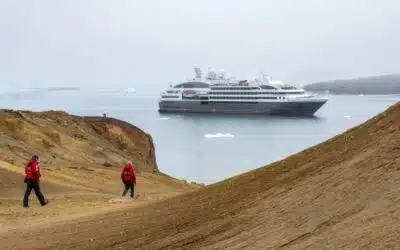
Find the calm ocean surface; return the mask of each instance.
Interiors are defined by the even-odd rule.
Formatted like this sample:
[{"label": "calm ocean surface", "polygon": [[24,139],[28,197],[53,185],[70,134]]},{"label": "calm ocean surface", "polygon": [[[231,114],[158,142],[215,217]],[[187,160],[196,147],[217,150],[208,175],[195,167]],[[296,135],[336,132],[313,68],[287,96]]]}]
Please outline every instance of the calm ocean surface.
[{"label": "calm ocean surface", "polygon": [[157,95],[146,95],[124,91],[52,91],[39,90],[10,93],[0,93],[0,108],[23,109],[38,111],[43,110],[63,110],[73,114],[84,115],[99,115],[103,113],[132,123],[151,134],[155,143],[157,160],[160,170],[175,177],[209,184],[247,171],[281,159],[325,140],[365,121],[379,113],[400,100],[400,95],[368,96],[331,95],[329,101],[316,114],[316,118],[298,118],[231,116],[190,115],[174,115],[158,114],[157,109]]}]

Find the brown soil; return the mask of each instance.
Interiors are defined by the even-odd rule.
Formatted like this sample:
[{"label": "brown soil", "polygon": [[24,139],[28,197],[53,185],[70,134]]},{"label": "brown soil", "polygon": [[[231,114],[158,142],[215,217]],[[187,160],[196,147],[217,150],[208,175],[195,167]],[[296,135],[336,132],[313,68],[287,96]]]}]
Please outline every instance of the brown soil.
[{"label": "brown soil", "polygon": [[0,160],[21,165],[34,153],[39,154],[42,160],[42,165],[53,168],[58,167],[66,167],[65,163],[70,166],[83,167],[96,165],[104,167],[120,167],[122,162],[132,160],[138,170],[150,170],[154,172],[159,172],[156,164],[155,151],[151,136],[134,126],[125,122],[111,118],[89,117],[82,117],[72,116],[64,112],[58,111],[37,112],[6,110],[0,110]]},{"label": "brown soil", "polygon": [[[400,200],[399,196],[400,178],[400,102],[385,112],[362,124],[325,142],[283,160],[209,186],[169,198],[152,202],[110,203],[119,204],[116,209],[102,209],[103,205],[93,213],[82,216],[69,217],[68,220],[50,219],[40,224],[31,220],[30,211],[18,210],[17,218],[26,217],[26,224],[32,221],[31,227],[36,230],[29,230],[25,228],[9,228],[8,232],[0,233],[0,242],[5,249],[25,247],[43,249],[235,249],[243,248],[250,249],[378,249],[387,248],[396,249],[400,244]],[[43,216],[47,216],[55,205],[51,204],[47,207],[33,210]],[[66,203],[63,198],[59,204]],[[90,184],[82,185],[91,188]]]},{"label": "brown soil", "polygon": [[[198,184],[189,184],[184,181],[172,178],[158,171],[156,163],[154,147],[151,136],[134,126],[125,122],[111,118],[104,119],[97,117],[76,117],[63,112],[36,112],[5,110],[0,111],[0,234],[14,230],[26,230],[40,226],[53,224],[89,216],[107,211],[139,206],[199,188]],[[22,200],[25,189],[24,178],[24,165],[33,154],[38,154],[41,158],[41,170],[43,177],[41,181],[41,189],[50,202],[48,206],[41,207],[33,191],[30,197],[30,209],[22,208]],[[119,198],[123,188],[120,178],[120,169],[127,160],[131,160],[136,167],[138,184],[135,191],[136,195],[135,200]],[[0,243],[0,250],[5,244]]]}]

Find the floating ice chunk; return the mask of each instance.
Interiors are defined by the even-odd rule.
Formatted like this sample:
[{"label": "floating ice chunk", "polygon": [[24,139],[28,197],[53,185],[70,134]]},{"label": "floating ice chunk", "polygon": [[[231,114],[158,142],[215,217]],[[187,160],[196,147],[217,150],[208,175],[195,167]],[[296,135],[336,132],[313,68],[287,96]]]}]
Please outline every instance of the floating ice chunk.
[{"label": "floating ice chunk", "polygon": [[233,134],[227,133],[218,133],[214,134],[205,134],[204,137],[207,138],[233,138],[234,136]]}]

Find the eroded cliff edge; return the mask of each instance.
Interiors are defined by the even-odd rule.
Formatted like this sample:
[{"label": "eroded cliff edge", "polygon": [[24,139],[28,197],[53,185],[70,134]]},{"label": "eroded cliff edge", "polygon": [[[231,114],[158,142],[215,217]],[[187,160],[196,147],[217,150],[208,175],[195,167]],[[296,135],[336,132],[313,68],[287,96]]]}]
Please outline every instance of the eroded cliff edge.
[{"label": "eroded cliff edge", "polygon": [[39,112],[8,110],[2,109],[0,113],[0,160],[15,164],[24,164],[31,155],[38,154],[42,160],[42,166],[57,166],[82,168],[86,165],[104,167],[120,167],[126,160],[131,160],[139,171],[149,171],[160,174],[156,161],[154,144],[151,136],[135,126],[123,121],[112,118],[75,116],[61,111],[51,111]]}]

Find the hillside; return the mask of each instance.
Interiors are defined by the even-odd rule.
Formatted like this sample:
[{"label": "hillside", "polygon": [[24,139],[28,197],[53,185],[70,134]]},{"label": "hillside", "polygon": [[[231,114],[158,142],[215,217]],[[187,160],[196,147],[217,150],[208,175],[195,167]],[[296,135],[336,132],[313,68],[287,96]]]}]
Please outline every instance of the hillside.
[{"label": "hillside", "polygon": [[399,156],[400,152],[400,102],[381,114],[364,123],[309,149],[272,164],[200,189],[140,207],[131,207],[121,210],[107,212],[83,219],[78,219],[58,224],[46,225],[33,232],[25,232],[21,229],[0,235],[0,239],[4,247],[20,247],[29,245],[42,249],[231,249],[306,249],[365,249],[394,248],[400,245],[400,200],[399,196],[400,174]]},{"label": "hillside", "polygon": [[389,75],[373,76],[355,79],[337,80],[322,82],[313,83],[305,86],[304,89],[309,91],[320,92],[328,91],[333,94],[369,94],[373,95],[378,94],[400,94],[400,74],[392,74],[394,75]]},{"label": "hillside", "polygon": [[105,119],[97,117],[76,117],[60,111],[36,112],[5,110],[0,110],[0,132],[1,136],[0,145],[0,159],[12,163],[24,164],[34,152],[42,157],[42,166],[57,166],[60,161],[71,166],[77,166],[94,165],[110,167],[115,166],[121,167],[121,163],[131,158],[140,170],[148,169],[159,173],[156,163],[155,151],[151,136],[134,126],[112,118]]},{"label": "hillside", "polygon": [[[187,183],[170,177],[160,172],[157,167],[153,142],[151,136],[138,128],[125,122],[111,118],[104,119],[100,117],[76,117],[60,111],[36,112],[5,110],[0,111],[0,232],[25,225],[27,221],[32,225],[51,223],[94,214],[104,211],[129,206],[134,206],[159,200],[198,188],[199,185]],[[33,154],[41,156],[41,170],[43,177],[41,183],[41,188],[50,201],[50,206],[41,208],[33,192],[29,201],[32,206],[27,210],[22,207],[22,198],[25,190],[24,177],[24,166]],[[131,160],[135,165],[138,177],[138,185],[136,189],[136,198],[133,203],[118,198],[122,192],[123,186],[120,180],[120,169],[127,160]],[[32,215],[38,215],[38,218],[33,217],[29,220]],[[45,220],[39,216],[45,216]]]}]

